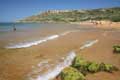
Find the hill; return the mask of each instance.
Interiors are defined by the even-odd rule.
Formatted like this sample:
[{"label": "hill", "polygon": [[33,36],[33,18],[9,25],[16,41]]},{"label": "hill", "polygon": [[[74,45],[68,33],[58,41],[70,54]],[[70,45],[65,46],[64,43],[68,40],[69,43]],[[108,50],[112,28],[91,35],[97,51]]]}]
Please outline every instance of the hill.
[{"label": "hill", "polygon": [[115,7],[113,8],[102,8],[98,9],[84,10],[51,10],[41,13],[37,15],[34,15],[18,21],[19,22],[78,22],[82,21],[95,20],[107,20],[115,22],[120,22],[120,7]]}]

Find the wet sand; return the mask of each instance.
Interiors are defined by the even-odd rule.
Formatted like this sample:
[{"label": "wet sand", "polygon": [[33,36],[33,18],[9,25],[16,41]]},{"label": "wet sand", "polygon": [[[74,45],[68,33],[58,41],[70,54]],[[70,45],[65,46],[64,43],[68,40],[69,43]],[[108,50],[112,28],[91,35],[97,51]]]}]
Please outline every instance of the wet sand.
[{"label": "wet sand", "polygon": [[[99,62],[97,63],[102,62],[114,65],[118,67],[120,70],[120,55],[118,54],[113,53],[113,49],[112,46],[116,44],[120,44],[120,32],[112,32],[110,31],[106,32],[100,33],[102,34],[98,36],[102,36],[98,38],[99,40],[100,41],[93,46],[82,51],[78,52],[78,54],[79,54],[84,58],[87,60],[92,61]],[[86,76],[87,79],[85,80],[119,80],[120,78],[120,71],[115,72],[111,73],[101,72],[93,74],[90,74]]]},{"label": "wet sand", "polygon": [[[67,53],[73,50],[75,50],[77,54],[83,56],[85,59],[98,62],[103,62],[112,64],[120,68],[120,55],[116,54],[113,54],[112,50],[112,46],[115,44],[120,44],[120,30],[105,29],[93,28],[87,30],[81,30],[81,29],[78,25],[76,29],[81,31],[76,32],[72,32],[66,35],[60,37],[56,39],[34,46],[28,48],[18,49],[13,49],[9,50],[9,49],[0,50],[2,54],[1,53],[0,60],[0,80],[29,80],[28,77],[34,77],[34,76],[42,74],[43,73],[36,72],[38,73],[29,76],[30,73],[33,72],[34,68],[37,69],[39,69],[39,67],[37,66],[41,61],[50,59],[49,64],[61,62],[62,61],[61,58],[67,55]],[[94,74],[90,74],[87,76],[87,80],[119,80],[120,78],[119,79],[120,71],[113,73],[106,73],[102,72]],[[85,41],[92,40],[96,40],[96,39],[100,40],[94,45],[90,47],[83,50],[79,50],[79,48],[83,45]]]},{"label": "wet sand", "polygon": [[[90,34],[91,39],[94,35],[94,40],[95,38],[99,40],[97,43],[90,47],[83,50],[81,50],[77,48],[76,49],[77,56],[78,55],[80,55],[85,59],[89,61],[92,61],[100,63],[102,62],[106,63],[111,64],[119,68],[120,70],[120,55],[118,54],[113,53],[113,45],[118,44],[120,44],[120,33],[119,29],[120,29],[118,26],[119,26],[119,24],[113,25],[113,23],[111,27],[108,27],[107,23],[106,25],[105,25],[101,27],[99,26],[101,25],[96,26],[95,24],[94,27],[96,27],[100,30],[101,29],[104,31],[99,31],[94,33],[93,35],[92,33],[92,37]],[[104,72],[100,72],[92,74],[88,74],[86,77],[86,80],[119,80],[120,78],[120,71],[115,71],[117,72],[110,73]],[[61,80],[59,79],[54,79],[57,80]],[[84,25],[88,25],[90,24],[86,24]],[[88,38],[88,35],[87,36]]]}]

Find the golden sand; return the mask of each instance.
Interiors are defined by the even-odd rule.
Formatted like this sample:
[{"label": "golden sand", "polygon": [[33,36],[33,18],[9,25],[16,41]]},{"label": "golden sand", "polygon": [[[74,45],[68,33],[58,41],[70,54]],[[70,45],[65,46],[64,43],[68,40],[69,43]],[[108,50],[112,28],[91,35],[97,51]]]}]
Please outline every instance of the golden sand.
[{"label": "golden sand", "polygon": [[[69,51],[74,50],[79,54],[83,56],[85,59],[98,62],[103,62],[112,64],[120,68],[120,55],[114,54],[113,55],[112,46],[115,44],[120,44],[120,31],[116,30],[103,29],[104,30],[97,28],[98,29],[94,31],[90,30],[88,31],[72,32],[64,36],[58,38],[36,46],[33,46],[28,48],[20,49],[16,49],[10,50],[4,49],[9,53],[5,53],[3,49],[1,52],[5,54],[1,54],[0,59],[0,80],[26,80],[27,76],[32,70],[32,66],[36,65],[42,60],[50,59],[55,60],[56,60],[62,56],[65,56]],[[87,80],[118,80],[120,79],[119,74],[120,76],[120,71],[112,73],[106,73],[102,72],[94,74],[90,74],[87,76]],[[99,42],[92,46],[81,51],[82,50],[79,50],[80,47],[85,41],[90,40],[94,40],[98,38]],[[93,27],[90,25],[89,25],[89,26]]]}]

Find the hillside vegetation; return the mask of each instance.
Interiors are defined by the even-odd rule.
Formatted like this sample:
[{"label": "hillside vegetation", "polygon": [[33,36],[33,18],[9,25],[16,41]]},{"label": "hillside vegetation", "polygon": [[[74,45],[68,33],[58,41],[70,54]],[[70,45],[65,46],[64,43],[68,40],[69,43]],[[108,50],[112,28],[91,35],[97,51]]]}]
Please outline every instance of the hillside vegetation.
[{"label": "hillside vegetation", "polygon": [[37,15],[31,16],[21,20],[18,21],[20,22],[78,22],[82,21],[95,20],[107,20],[115,22],[120,22],[120,7],[115,7],[113,8],[102,8],[98,9],[86,10],[50,10]]}]

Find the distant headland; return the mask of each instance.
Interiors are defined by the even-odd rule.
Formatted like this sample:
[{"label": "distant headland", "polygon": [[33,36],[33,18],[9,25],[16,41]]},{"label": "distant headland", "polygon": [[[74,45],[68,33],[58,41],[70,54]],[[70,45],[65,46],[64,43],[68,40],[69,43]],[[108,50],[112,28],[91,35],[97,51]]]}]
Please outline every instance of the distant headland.
[{"label": "distant headland", "polygon": [[67,23],[72,22],[79,22],[83,21],[98,20],[96,21],[105,20],[115,22],[120,22],[120,7],[114,7],[112,8],[101,8],[97,9],[83,10],[49,10],[41,13],[37,15],[35,15],[28,17],[25,18],[17,21],[18,22],[67,22],[65,23],[69,22]]}]

